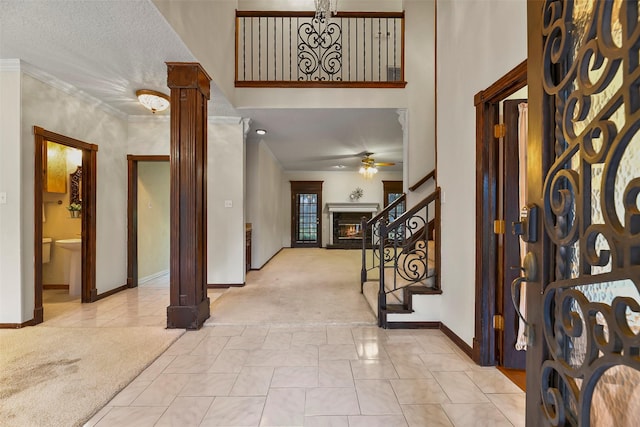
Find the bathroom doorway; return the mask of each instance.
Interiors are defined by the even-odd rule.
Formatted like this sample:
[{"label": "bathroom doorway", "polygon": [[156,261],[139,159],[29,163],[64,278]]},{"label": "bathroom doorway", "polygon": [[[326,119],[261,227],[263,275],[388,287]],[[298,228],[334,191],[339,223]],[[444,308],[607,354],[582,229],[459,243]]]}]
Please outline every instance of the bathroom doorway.
[{"label": "bathroom doorway", "polygon": [[[127,205],[128,217],[128,228],[127,285],[131,288],[143,283],[151,283],[169,286],[168,278],[169,272],[169,246],[170,182],[169,155],[128,155],[128,201]],[[141,252],[145,257],[140,257]]]},{"label": "bathroom doorway", "polygon": [[[96,176],[98,146],[62,135],[34,126],[35,163],[34,196],[34,324],[42,323],[44,319],[43,294],[43,263],[50,254],[50,250],[70,251],[69,280],[69,290],[77,288],[82,303],[94,302],[97,298],[96,279]],[[50,202],[59,210],[67,210],[68,220],[73,223],[74,235],[67,239],[44,242],[43,237],[44,223],[47,219],[45,212],[45,201]],[[71,162],[73,171],[69,174]],[[77,155],[77,161],[71,158]],[[49,221],[53,221],[52,214]],[[48,195],[45,199],[45,191]],[[76,221],[80,224],[78,228]]]}]

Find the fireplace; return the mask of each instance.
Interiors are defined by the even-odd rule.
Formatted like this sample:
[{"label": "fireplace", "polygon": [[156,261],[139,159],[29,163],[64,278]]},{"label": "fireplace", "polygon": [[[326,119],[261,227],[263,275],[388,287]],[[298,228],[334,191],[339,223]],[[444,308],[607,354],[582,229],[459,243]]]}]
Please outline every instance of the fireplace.
[{"label": "fireplace", "polygon": [[329,242],[326,248],[362,248],[362,236],[361,221],[363,216],[370,220],[378,210],[379,204],[365,203],[327,203],[327,210],[329,211],[330,231]]}]

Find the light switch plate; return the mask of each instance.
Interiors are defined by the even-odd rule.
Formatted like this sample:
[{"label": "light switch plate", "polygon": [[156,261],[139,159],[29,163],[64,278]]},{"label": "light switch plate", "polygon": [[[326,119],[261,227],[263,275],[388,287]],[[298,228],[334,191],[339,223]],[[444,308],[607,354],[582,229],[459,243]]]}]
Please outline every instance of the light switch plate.
[{"label": "light switch plate", "polygon": [[224,207],[227,208],[232,208],[233,204],[232,205],[232,200],[225,200],[224,203]]}]

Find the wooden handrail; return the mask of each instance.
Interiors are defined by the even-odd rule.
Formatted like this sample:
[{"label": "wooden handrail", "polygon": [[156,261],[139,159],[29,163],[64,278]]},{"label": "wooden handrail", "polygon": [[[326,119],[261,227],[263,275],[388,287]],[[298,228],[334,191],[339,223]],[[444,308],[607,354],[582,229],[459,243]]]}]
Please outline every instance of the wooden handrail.
[{"label": "wooden handrail", "polygon": [[402,224],[407,221],[407,219],[412,217],[415,213],[440,197],[440,187],[437,187],[432,193],[412,208],[404,213],[399,217],[385,227],[387,231],[397,228]]},{"label": "wooden handrail", "polygon": [[[236,17],[315,17],[315,11],[258,11],[236,10]],[[357,11],[355,12],[336,12],[338,14],[331,16],[337,18],[405,18],[405,12],[361,12]]]},{"label": "wooden handrail", "polygon": [[436,169],[434,169],[422,178],[412,186],[408,189],[413,192],[429,180],[433,178],[435,180]]},{"label": "wooden handrail", "polygon": [[366,226],[369,227],[376,222],[385,215],[387,214],[398,205],[406,199],[406,195],[404,192],[403,194],[391,203],[380,212],[368,221],[367,222]]}]

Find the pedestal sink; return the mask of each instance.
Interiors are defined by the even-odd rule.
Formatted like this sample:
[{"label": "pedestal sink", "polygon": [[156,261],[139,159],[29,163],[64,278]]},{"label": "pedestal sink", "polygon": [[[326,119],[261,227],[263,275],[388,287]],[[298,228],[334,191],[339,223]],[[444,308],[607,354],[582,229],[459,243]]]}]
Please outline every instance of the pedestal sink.
[{"label": "pedestal sink", "polygon": [[80,296],[81,292],[82,279],[81,272],[81,238],[73,238],[71,239],[55,240],[56,247],[57,246],[70,251],[69,282],[69,295],[76,296]]}]

